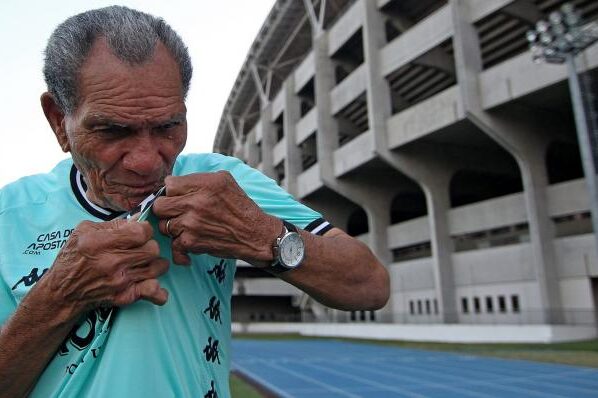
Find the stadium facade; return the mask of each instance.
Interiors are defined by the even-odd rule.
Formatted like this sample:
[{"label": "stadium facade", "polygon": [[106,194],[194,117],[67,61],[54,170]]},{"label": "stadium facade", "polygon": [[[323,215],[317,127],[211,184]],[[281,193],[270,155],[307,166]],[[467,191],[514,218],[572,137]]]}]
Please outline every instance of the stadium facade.
[{"label": "stadium facade", "polygon": [[[368,244],[391,272],[392,296],[386,308],[375,312],[345,312],[326,309],[296,289],[259,270],[239,264],[233,300],[235,321],[274,321],[289,320],[415,324],[596,325],[598,314],[598,264],[588,194],[581,164],[565,66],[533,64],[524,33],[565,2],[557,0],[278,0],[264,23],[237,78],[223,111],[213,151],[236,156],[267,174],[304,203],[324,213],[332,223]],[[593,46],[580,55],[585,81],[591,83],[598,65],[598,46]],[[587,21],[598,17],[598,1],[573,1]]]}]

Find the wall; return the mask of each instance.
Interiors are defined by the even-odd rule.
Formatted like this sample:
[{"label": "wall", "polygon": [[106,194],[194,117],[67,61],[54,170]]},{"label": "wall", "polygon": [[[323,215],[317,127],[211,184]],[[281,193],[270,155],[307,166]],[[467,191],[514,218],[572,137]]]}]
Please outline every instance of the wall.
[{"label": "wall", "polygon": [[591,339],[598,337],[596,329],[592,327],[540,325],[524,326],[488,325],[428,325],[424,326],[414,325],[379,324],[354,325],[350,324],[280,323],[234,323],[232,329],[234,333],[296,333],[307,336],[318,337],[340,337],[388,340],[397,340],[439,342],[479,343],[548,343]]}]

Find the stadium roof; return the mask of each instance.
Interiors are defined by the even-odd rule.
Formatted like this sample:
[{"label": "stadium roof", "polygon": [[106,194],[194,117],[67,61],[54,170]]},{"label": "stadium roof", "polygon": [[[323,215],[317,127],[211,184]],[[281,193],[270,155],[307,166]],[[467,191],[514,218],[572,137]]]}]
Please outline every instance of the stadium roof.
[{"label": "stadium roof", "polygon": [[[258,121],[260,106],[260,95],[256,85],[252,70],[254,65],[269,99],[273,98],[279,90],[282,83],[287,77],[309,52],[312,44],[311,29],[305,7],[305,2],[300,0],[277,0],[262,26],[258,34],[250,48],[223,110],[217,132],[213,148],[217,152],[225,152],[231,146],[232,136],[229,123],[229,118],[236,125],[242,118],[245,123],[244,127],[236,126],[245,133]],[[354,0],[329,0],[323,2],[326,6],[324,26],[331,24]],[[320,0],[306,0],[313,1],[315,9],[319,12]]]}]

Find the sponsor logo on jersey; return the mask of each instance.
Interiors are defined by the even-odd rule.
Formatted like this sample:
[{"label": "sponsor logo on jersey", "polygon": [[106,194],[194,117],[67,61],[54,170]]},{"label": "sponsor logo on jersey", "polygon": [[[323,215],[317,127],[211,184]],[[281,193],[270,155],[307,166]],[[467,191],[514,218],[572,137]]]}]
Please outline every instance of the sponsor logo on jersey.
[{"label": "sponsor logo on jersey", "polygon": [[42,252],[56,250],[62,248],[72,233],[74,229],[65,229],[63,230],[58,230],[39,234],[34,241],[29,244],[23,251],[23,255],[41,255]]}]

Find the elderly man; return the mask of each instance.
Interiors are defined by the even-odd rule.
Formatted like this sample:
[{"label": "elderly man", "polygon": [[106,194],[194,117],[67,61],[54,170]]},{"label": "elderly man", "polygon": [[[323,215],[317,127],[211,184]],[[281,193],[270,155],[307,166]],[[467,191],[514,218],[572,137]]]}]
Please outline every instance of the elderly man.
[{"label": "elderly man", "polygon": [[[47,44],[44,72],[49,91],[41,96],[41,106],[62,150],[73,158],[59,163],[50,173],[23,178],[0,191],[0,397],[32,396],[37,397],[123,396],[132,397],[227,397],[230,356],[230,299],[236,258],[278,275],[326,305],[342,309],[378,309],[386,303],[389,292],[388,274],[365,245],[329,225],[319,214],[297,202],[268,178],[236,159],[216,154],[179,155],[185,144],[187,132],[185,98],[191,78],[191,64],[186,47],[174,31],[162,20],[124,7],[110,7],[76,15],[58,26]],[[144,203],[163,185],[165,195],[156,198],[148,221],[122,215]],[[218,303],[220,311],[216,316],[205,308]]]}]

